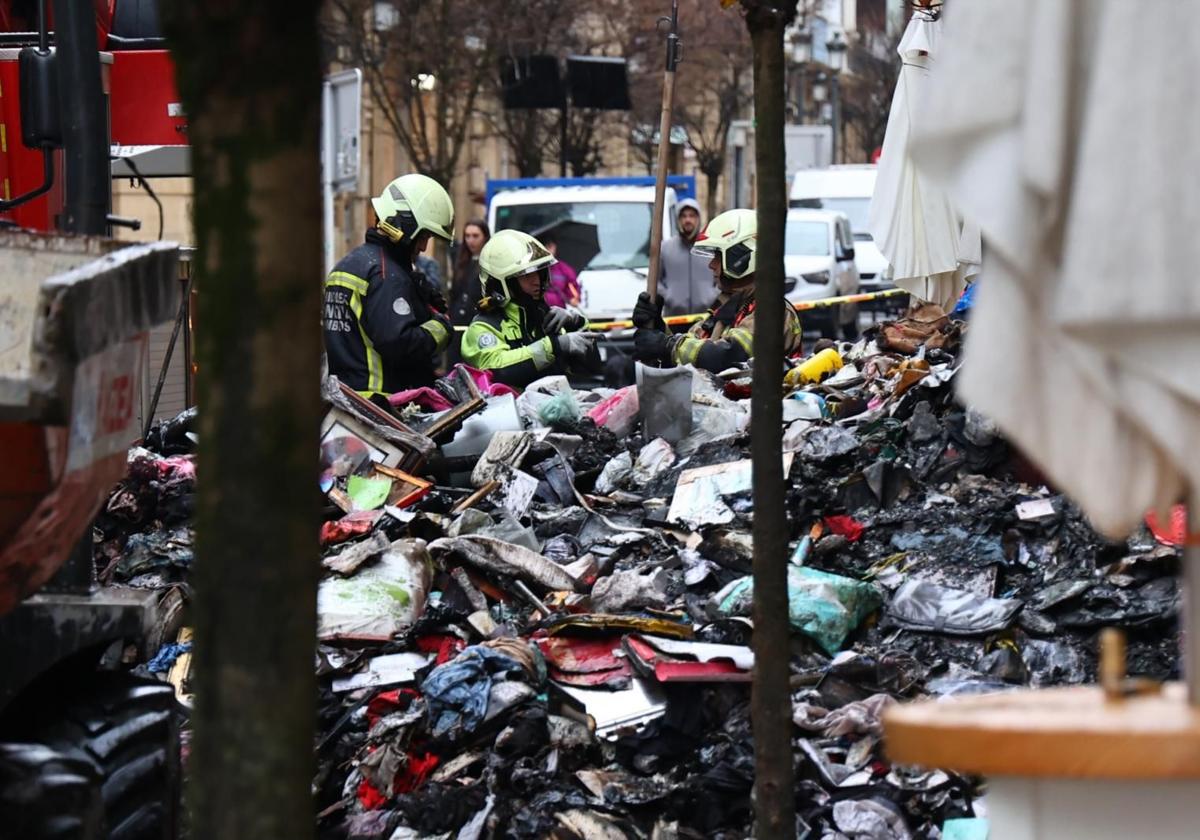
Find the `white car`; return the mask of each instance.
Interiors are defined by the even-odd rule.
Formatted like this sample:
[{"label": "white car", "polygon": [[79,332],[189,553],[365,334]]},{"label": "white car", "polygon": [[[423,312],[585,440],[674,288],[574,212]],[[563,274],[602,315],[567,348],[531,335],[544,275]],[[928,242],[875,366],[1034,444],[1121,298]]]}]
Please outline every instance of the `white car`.
[{"label": "white car", "polygon": [[[786,298],[797,303],[855,294],[860,291],[860,279],[856,261],[856,248],[849,220],[844,213],[818,210],[794,209],[788,211],[785,230],[784,254]],[[801,311],[802,321],[807,326],[817,326],[825,337],[835,337],[839,329],[846,338],[857,337],[858,308],[856,304],[839,304],[833,307]]]},{"label": "white car", "polygon": [[849,164],[801,170],[793,177],[788,205],[794,209],[798,208],[821,209],[842,212],[848,217],[855,241],[856,258],[863,293],[879,291],[892,287],[889,266],[867,230],[868,213],[877,175],[877,166],[868,164]]},{"label": "white car", "polygon": [[[597,185],[540,187],[505,191],[496,194],[489,209],[489,224],[493,232],[510,228],[531,232],[561,220],[570,220],[595,225],[600,250],[578,273],[581,292],[581,309],[591,321],[627,319],[640,292],[645,291],[649,260],[651,218],[653,214],[654,187]],[[662,223],[664,239],[673,235],[677,201],[675,189],[667,188]]]}]

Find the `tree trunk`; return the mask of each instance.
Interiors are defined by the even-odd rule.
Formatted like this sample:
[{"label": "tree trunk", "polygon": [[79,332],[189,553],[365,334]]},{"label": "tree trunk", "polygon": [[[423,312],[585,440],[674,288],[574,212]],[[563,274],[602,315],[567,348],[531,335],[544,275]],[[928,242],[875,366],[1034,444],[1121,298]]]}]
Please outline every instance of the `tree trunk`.
[{"label": "tree trunk", "polygon": [[717,213],[717,195],[721,171],[705,171],[707,189],[706,204],[706,214],[705,221],[711,220]]},{"label": "tree trunk", "polygon": [[795,838],[789,680],[789,629],[787,575],[787,527],[782,466],[782,438],[783,309],[778,303],[784,299],[783,243],[786,208],[786,183],[784,153],[784,84],[783,33],[786,21],[774,8],[747,17],[754,51],[758,238],[756,264],[756,299],[769,303],[756,309],[751,427],[754,490],[753,551],[754,604],[753,610],[755,665],[752,690],[752,720],[755,749],[755,785],[756,838]]},{"label": "tree trunk", "polygon": [[198,262],[197,355],[200,417],[193,616],[196,638],[195,742],[190,761],[191,837],[252,840],[313,838],[315,825],[311,793],[316,686],[313,666],[318,552],[317,434],[321,408],[319,397],[321,254],[318,146],[320,86],[317,33],[318,1],[266,0],[254,3],[217,0],[204,3],[167,3],[162,7],[189,127],[195,188],[194,217]]}]

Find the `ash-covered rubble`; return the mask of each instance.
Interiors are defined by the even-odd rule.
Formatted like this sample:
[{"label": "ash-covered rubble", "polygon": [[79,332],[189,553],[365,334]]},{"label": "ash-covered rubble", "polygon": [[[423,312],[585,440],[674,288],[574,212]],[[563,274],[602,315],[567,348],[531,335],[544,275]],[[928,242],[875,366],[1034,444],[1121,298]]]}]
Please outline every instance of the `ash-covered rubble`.
[{"label": "ash-covered rubble", "polygon": [[[748,701],[753,659],[748,371],[715,377],[689,370],[648,373],[640,385],[618,391],[574,391],[562,378],[544,379],[519,396],[457,392],[459,416],[409,409],[396,425],[352,404],[335,405],[322,431],[323,489],[331,499],[324,525],[317,667],[321,689],[315,792],[322,838],[743,838],[752,832],[753,745]],[[783,429],[789,527],[788,575],[793,701],[793,740],[798,838],[935,838],[948,820],[976,820],[980,781],[941,771],[892,766],[885,757],[880,716],[889,704],[906,699],[1095,681],[1098,630],[1117,625],[1129,634],[1129,672],[1163,680],[1178,675],[1178,549],[1164,529],[1142,529],[1121,543],[1102,538],[985,420],[954,400],[962,324],[926,310],[868,331],[860,342],[825,348],[823,375],[787,374]],[[143,586],[183,579],[191,459],[159,443],[159,454],[138,450],[101,523],[101,565],[112,578]],[[439,451],[417,443],[429,431]]]}]

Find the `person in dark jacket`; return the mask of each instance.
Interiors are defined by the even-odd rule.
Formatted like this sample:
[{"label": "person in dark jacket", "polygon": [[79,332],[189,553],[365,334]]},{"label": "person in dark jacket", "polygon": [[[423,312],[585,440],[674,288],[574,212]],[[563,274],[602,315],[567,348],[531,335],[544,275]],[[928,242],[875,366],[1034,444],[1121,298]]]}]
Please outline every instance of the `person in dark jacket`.
[{"label": "person in dark jacket", "polygon": [[366,233],[365,242],[340,260],[325,281],[324,338],[330,373],[365,397],[386,408],[388,394],[434,383],[436,356],[445,349],[452,334],[445,298],[434,284],[414,268],[414,261],[434,235],[449,242],[453,227],[453,205],[446,191],[434,179],[413,173],[393,180],[372,202],[378,220],[375,228]]},{"label": "person in dark jacket", "polygon": [[463,360],[470,366],[491,372],[495,380],[515,388],[524,388],[540,377],[594,369],[599,365],[595,334],[586,331],[587,321],[580,312],[545,304],[544,297],[549,281],[550,267],[557,261],[537,239],[518,230],[502,230],[492,237],[481,253],[479,263],[485,297],[480,310],[464,335],[461,344]]},{"label": "person in dark jacket", "polygon": [[469,324],[475,313],[483,294],[479,276],[479,253],[490,238],[490,232],[487,223],[481,219],[473,219],[464,224],[462,239],[456,255],[451,285],[451,317],[455,326],[465,326]]}]

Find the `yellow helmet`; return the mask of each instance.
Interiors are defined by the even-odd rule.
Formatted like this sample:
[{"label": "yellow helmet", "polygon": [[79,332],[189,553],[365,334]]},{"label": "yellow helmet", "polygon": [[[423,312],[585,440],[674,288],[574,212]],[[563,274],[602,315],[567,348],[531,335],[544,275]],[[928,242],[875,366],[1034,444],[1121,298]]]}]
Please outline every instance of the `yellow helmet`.
[{"label": "yellow helmet", "polygon": [[485,295],[499,294],[506,302],[514,296],[508,281],[534,272],[547,271],[543,286],[548,278],[548,269],[558,261],[534,236],[517,230],[508,229],[499,231],[489,239],[479,254],[479,276]]},{"label": "yellow helmet", "polygon": [[377,228],[395,242],[408,238],[415,238],[420,232],[427,232],[448,242],[453,239],[454,215],[453,204],[446,190],[436,181],[428,176],[414,173],[395,178],[372,202],[377,218]]},{"label": "yellow helmet", "polygon": [[693,254],[711,259],[716,255],[720,258],[723,275],[732,280],[740,280],[754,273],[756,267],[757,225],[756,211],[747,209],[733,209],[720,214],[712,219],[696,239],[692,249]]}]

